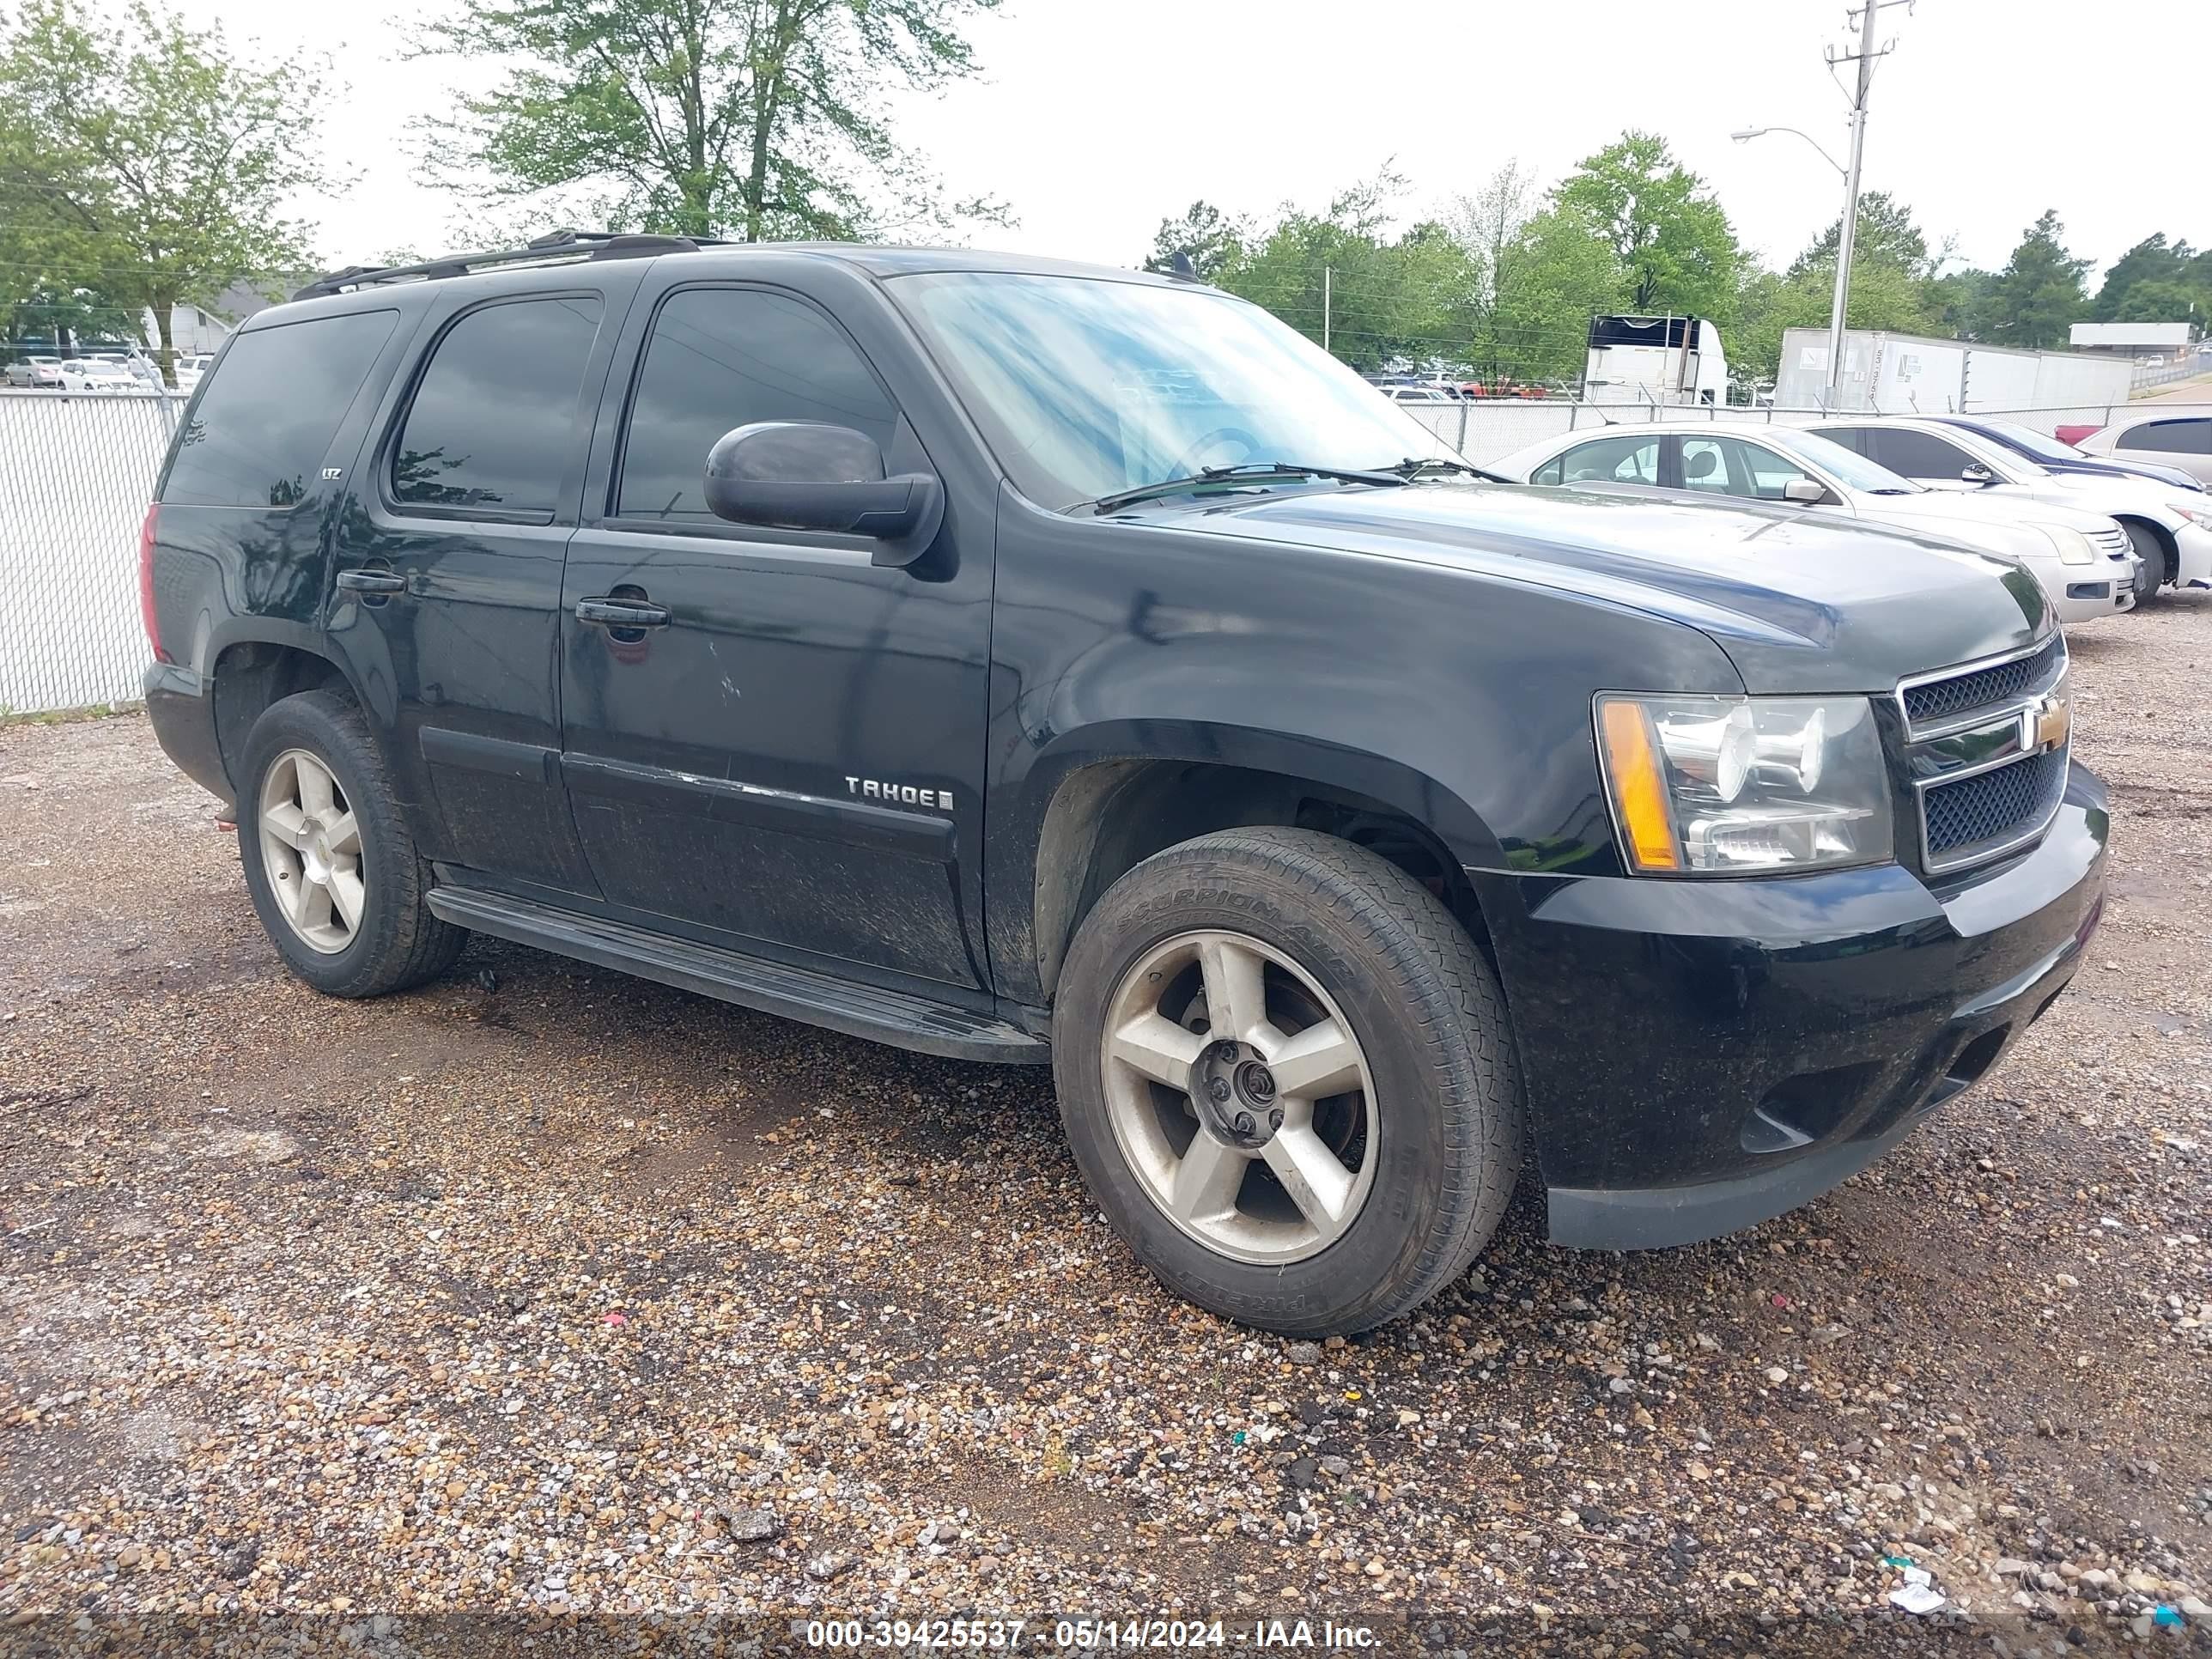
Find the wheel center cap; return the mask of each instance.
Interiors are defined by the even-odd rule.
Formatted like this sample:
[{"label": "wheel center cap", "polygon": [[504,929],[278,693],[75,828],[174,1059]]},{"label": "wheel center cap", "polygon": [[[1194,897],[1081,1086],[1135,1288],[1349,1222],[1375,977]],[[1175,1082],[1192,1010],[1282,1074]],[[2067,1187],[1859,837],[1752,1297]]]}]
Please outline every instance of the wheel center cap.
[{"label": "wheel center cap", "polygon": [[1265,1146],[1280,1126],[1281,1114],[1276,1104],[1277,1087],[1271,1070],[1251,1046],[1231,1039],[1209,1042],[1194,1062],[1189,1093],[1205,1130],[1224,1143],[1249,1152]]},{"label": "wheel center cap", "polygon": [[319,883],[326,880],[331,873],[332,860],[326,829],[318,822],[311,819],[303,827],[300,848],[302,862],[310,878]]}]

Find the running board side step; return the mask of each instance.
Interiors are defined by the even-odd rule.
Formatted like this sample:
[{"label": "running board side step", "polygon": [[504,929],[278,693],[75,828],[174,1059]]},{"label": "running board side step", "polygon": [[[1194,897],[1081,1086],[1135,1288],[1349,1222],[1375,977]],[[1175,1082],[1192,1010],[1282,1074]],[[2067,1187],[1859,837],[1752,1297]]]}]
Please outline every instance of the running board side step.
[{"label": "running board side step", "polygon": [[1049,1046],[1033,1035],[990,1016],[782,963],[771,962],[484,890],[447,885],[431,888],[426,900],[434,915],[457,927],[615,969],[736,1005],[896,1047],[961,1060],[1020,1064],[1048,1063]]}]

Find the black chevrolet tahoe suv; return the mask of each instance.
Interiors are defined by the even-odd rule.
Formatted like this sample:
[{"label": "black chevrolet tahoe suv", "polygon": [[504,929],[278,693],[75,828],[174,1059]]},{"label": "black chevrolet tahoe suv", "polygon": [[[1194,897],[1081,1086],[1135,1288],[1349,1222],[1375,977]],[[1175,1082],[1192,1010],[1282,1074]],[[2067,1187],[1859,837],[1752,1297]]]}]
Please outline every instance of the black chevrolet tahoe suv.
[{"label": "black chevrolet tahoe suv", "polygon": [[167,752],[235,815],[246,885],[278,952],[302,980],[344,998],[391,992],[438,975],[479,932],[893,1045],[969,1060],[1050,1063],[1073,1152],[1106,1216],[1169,1286],[1218,1313],[1284,1333],[1354,1332],[1407,1311],[1468,1269],[1532,1161],[1556,1243],[1616,1249],[1700,1241],[1782,1212],[1858,1171],[1990,1067],[2069,981],[2099,914],[2108,817],[2101,784],[2069,755],[2066,647],[2029,574],[1940,544],[1762,508],[1487,484],[1346,368],[1258,308],[1187,280],[959,252],[560,235],[526,249],[327,277],[234,334],[185,416],[142,538],[150,714]]}]

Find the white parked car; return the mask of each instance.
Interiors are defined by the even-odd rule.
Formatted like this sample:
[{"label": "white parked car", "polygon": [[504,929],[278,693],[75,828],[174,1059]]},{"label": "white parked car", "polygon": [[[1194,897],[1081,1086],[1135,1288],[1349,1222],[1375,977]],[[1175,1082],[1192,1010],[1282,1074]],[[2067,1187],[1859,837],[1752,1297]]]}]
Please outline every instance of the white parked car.
[{"label": "white parked car", "polygon": [[2179,467],[2212,489],[2212,414],[2155,415],[2148,408],[2142,414],[2131,416],[2071,439],[2085,453],[2132,461],[2156,463]]},{"label": "white parked car", "polygon": [[143,386],[123,362],[99,359],[65,359],[61,365],[61,386],[65,392],[101,394],[125,394],[143,392]]},{"label": "white parked car", "polygon": [[1798,428],[1696,421],[1624,424],[1561,434],[1528,447],[1485,469],[1510,479],[1539,485],[1638,486],[1850,517],[2011,559],[2033,574],[2061,622],[2081,623],[2128,611],[2135,603],[2136,560],[2124,532],[2111,519],[2066,506],[1984,494],[1933,490],[1888,471],[1848,449]]},{"label": "white parked car", "polygon": [[212,360],[212,354],[179,354],[174,360],[175,386],[178,392],[187,393],[194,389]]},{"label": "white parked car", "polygon": [[8,365],[5,373],[6,382],[12,386],[33,389],[58,389],[62,383],[62,360],[55,356],[33,356]]},{"label": "white parked car", "polygon": [[1914,417],[1865,417],[1823,420],[1810,428],[1888,470],[1945,491],[2021,497],[2043,503],[2074,506],[2112,518],[2122,526],[2144,564],[2137,592],[2139,603],[2151,602],[2162,585],[2212,588],[2212,501],[2201,494],[2167,487],[2153,480],[2054,471],[2005,447],[1943,422]]}]

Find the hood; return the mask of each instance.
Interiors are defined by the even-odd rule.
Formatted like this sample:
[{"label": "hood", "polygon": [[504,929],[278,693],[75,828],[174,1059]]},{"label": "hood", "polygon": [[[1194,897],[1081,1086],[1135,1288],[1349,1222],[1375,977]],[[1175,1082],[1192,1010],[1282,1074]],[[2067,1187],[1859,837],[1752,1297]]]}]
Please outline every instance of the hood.
[{"label": "hood", "polygon": [[[2015,532],[2032,524],[2048,524],[2073,529],[2087,537],[2111,528],[2109,516],[2092,509],[2086,501],[2079,505],[2035,498],[2023,490],[2002,486],[1963,493],[1938,489],[1897,497],[1871,495],[1858,498],[1857,507],[1863,517],[1893,526],[1926,523],[1932,528],[1956,526],[1962,532],[1980,525]],[[2049,554],[2049,544],[2038,538],[2032,544],[2036,553]]]},{"label": "hood", "polygon": [[1146,517],[1220,536],[1328,548],[1455,568],[1474,574],[1559,587],[1671,619],[1705,632],[1728,653],[1753,692],[1887,692],[1900,678],[2025,646],[2048,629],[2046,600],[2026,570],[1934,538],[1849,520],[1641,489],[1571,489],[1453,483],[1277,494],[1146,507]]}]

